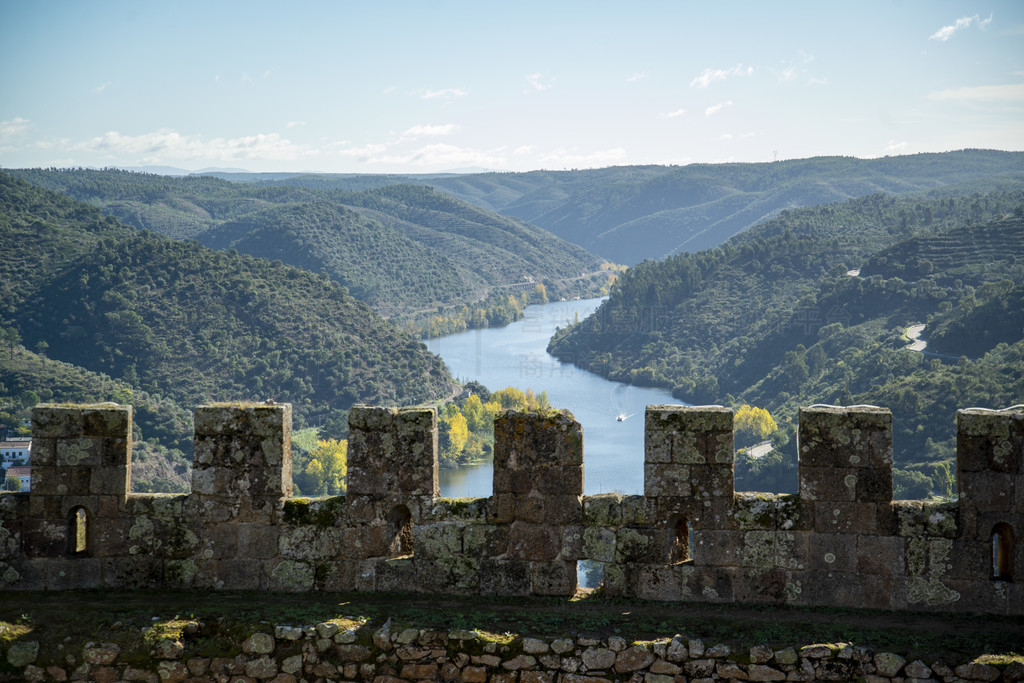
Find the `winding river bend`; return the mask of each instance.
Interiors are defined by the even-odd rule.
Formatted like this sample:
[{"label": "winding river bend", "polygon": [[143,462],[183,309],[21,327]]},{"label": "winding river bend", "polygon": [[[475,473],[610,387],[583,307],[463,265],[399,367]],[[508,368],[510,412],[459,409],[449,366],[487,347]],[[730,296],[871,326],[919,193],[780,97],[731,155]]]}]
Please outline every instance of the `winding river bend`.
[{"label": "winding river bend", "polygon": [[[583,427],[585,493],[590,494],[615,491],[627,494],[643,493],[643,454],[644,410],[646,405],[680,403],[666,390],[636,387],[613,381],[562,362],[546,353],[547,342],[557,327],[564,327],[577,318],[582,320],[599,306],[600,298],[528,306],[524,319],[502,328],[474,330],[424,341],[431,351],[442,357],[456,377],[463,381],[477,380],[493,391],[510,385],[521,390],[547,391],[552,407],[570,409]],[[441,494],[451,497],[491,496],[493,471],[490,463],[440,471]]]}]

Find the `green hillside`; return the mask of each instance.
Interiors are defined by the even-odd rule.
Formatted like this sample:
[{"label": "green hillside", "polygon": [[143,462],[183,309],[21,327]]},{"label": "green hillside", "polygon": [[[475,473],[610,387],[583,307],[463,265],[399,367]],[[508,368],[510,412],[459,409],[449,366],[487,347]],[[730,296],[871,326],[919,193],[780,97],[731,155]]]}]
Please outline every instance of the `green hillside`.
[{"label": "green hillside", "polygon": [[327,423],[327,432],[337,435],[344,429],[345,411],[356,401],[394,405],[440,400],[456,389],[444,364],[413,338],[399,331],[324,276],[246,255],[213,251],[200,245],[131,228],[87,205],[0,173],[0,327],[14,326],[28,349],[45,342],[47,356],[114,378],[158,402],[166,398],[190,412],[193,406],[212,400],[271,399],[294,404],[297,426]]},{"label": "green hillside", "polygon": [[205,176],[175,178],[119,171],[25,169],[11,172],[28,181],[90,203],[128,224],[180,239],[193,239],[217,249],[230,249],[323,273],[383,315],[406,320],[464,306],[486,307],[527,283],[543,283],[552,296],[596,294],[608,279],[601,260],[543,230],[422,187],[394,186],[355,192],[323,188],[236,183]]},{"label": "green hillside", "polygon": [[68,363],[51,359],[23,348],[6,348],[0,357],[0,423],[12,425],[28,418],[32,406],[41,401],[63,401],[81,403],[93,403],[111,400],[123,404],[131,403],[134,407],[132,487],[133,491],[186,491],[188,486],[188,474],[192,451],[192,413],[170,399],[134,389],[128,384]]},{"label": "green hillside", "polygon": [[[642,264],[627,271],[595,315],[556,335],[548,349],[581,365],[606,367],[612,377],[626,382],[670,387],[679,398],[693,403],[751,404],[769,408],[783,427],[775,441],[780,446],[793,436],[796,408],[813,403],[873,403],[894,409],[896,459],[900,468],[939,462],[951,456],[955,408],[977,405],[999,408],[1019,402],[1024,392],[1024,330],[1019,321],[1019,287],[1024,281],[1024,222],[1003,216],[1024,211],[1024,190],[940,198],[873,196],[833,205],[789,211],[715,249]],[[914,323],[926,323],[925,339],[935,330],[937,357],[909,350],[904,331]],[[969,331],[969,324],[990,321],[1000,312],[1010,313],[987,332]],[[998,250],[982,245],[992,239]],[[794,470],[787,486],[796,486]]]},{"label": "green hillside", "polygon": [[[984,150],[966,150],[955,152],[866,159],[826,157],[757,164],[696,164],[682,167],[636,166],[554,172],[498,173],[406,177],[405,182],[427,185],[487,209],[528,221],[612,261],[629,264],[718,246],[727,239],[786,210],[841,201],[878,193],[902,196],[975,182],[978,191],[991,191],[1024,178],[1024,154]],[[263,175],[235,175],[231,177],[271,185],[353,189],[372,186],[374,176],[299,175],[266,179]],[[394,182],[393,177],[379,176],[377,185]]]}]

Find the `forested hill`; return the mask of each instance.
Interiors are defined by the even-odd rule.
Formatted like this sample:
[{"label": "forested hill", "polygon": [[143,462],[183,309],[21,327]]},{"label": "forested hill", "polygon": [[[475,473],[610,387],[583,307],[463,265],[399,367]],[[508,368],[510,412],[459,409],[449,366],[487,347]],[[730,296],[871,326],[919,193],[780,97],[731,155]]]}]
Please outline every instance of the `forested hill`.
[{"label": "forested hill", "polygon": [[14,327],[28,349],[45,342],[47,356],[110,376],[137,391],[169,398],[187,409],[211,400],[271,399],[293,404],[298,428],[309,421],[334,423],[331,432],[343,429],[346,409],[357,401],[385,404],[412,404],[443,399],[456,389],[445,366],[418,341],[401,332],[324,276],[246,255],[223,252],[130,227],[88,205],[0,173],[0,328]]},{"label": "forested hill", "polygon": [[26,169],[11,171],[13,175],[89,203],[131,225],[181,239],[193,239],[217,249],[230,249],[323,273],[386,316],[408,317],[416,313],[466,305],[534,283],[543,283],[552,295],[596,294],[609,277],[601,268],[603,261],[539,228],[422,187],[380,187],[360,192],[298,187],[267,187],[204,176],[176,178],[120,171]]},{"label": "forested hill", "polygon": [[[832,205],[789,211],[715,249],[640,264],[626,272],[596,314],[555,336],[548,350],[586,367],[604,368],[613,378],[635,383],[671,387],[676,396],[694,403],[752,404],[768,408],[782,420],[794,420],[797,406],[818,403],[870,403],[891,407],[895,414],[897,462],[902,466],[951,456],[955,408],[967,406],[1006,407],[1024,399],[1024,332],[1017,312],[1004,321],[992,322],[998,314],[1019,306],[1024,271],[1024,188],[1013,191],[933,199],[872,196]],[[937,349],[953,358],[930,356],[907,349],[906,328],[916,323],[926,324],[924,339],[934,331]],[[992,327],[992,333],[980,328],[965,332],[972,323]],[[985,247],[986,240],[998,244],[997,250]]]},{"label": "forested hill", "polygon": [[[660,259],[672,254],[708,249],[786,209],[831,203],[877,193],[898,194],[917,193],[969,182],[979,183],[977,190],[998,189],[1003,182],[1024,180],[1024,153],[976,150],[867,159],[824,157],[767,163],[695,164],[681,167],[635,166],[585,170],[402,177],[409,183],[428,184],[446,193],[491,210],[528,221],[612,261],[632,265],[644,259]],[[360,189],[396,182],[393,176],[231,174],[230,178],[284,186]]]}]

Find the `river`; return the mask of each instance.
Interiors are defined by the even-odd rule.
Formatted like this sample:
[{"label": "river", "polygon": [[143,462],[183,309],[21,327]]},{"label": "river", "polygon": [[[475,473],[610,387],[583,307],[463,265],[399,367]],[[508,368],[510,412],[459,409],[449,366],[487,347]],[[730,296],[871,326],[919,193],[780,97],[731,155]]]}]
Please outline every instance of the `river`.
[{"label": "river", "polygon": [[[523,319],[502,328],[474,330],[424,341],[430,350],[441,357],[460,381],[476,380],[493,391],[510,386],[539,393],[546,390],[552,407],[570,409],[583,428],[585,492],[589,494],[616,491],[626,494],[643,493],[643,461],[644,411],[646,405],[679,403],[667,390],[636,387],[613,381],[558,360],[546,353],[547,343],[557,327],[564,327],[577,318],[581,320],[594,311],[603,300],[591,299],[528,306]],[[441,495],[451,497],[486,497],[492,494],[492,466],[488,463],[440,470]]]}]

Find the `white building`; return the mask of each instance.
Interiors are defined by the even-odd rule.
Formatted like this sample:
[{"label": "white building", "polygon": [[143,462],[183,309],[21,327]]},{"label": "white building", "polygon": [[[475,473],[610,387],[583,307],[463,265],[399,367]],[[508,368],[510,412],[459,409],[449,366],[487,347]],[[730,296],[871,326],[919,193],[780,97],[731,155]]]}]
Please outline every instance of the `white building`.
[{"label": "white building", "polygon": [[32,440],[27,437],[23,439],[13,439],[0,441],[0,466],[6,469],[12,466],[23,465],[27,465],[30,463]]},{"label": "white building", "polygon": [[31,490],[31,468],[28,466],[17,465],[6,468],[6,477],[9,479],[18,479],[21,484],[19,491],[28,492]]}]

